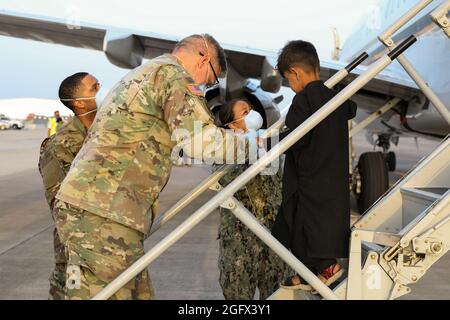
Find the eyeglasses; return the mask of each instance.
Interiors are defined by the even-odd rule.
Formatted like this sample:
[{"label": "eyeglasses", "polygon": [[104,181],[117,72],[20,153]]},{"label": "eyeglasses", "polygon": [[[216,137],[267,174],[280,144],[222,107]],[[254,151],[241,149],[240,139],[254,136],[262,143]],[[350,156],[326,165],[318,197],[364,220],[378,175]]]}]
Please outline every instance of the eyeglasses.
[{"label": "eyeglasses", "polygon": [[[207,84],[206,87],[209,88],[213,87],[219,84],[219,81],[216,73],[211,63],[211,60],[209,60],[209,66],[211,67],[215,80],[216,81],[212,84]],[[203,57],[206,56],[203,53],[199,52],[199,55]]]}]

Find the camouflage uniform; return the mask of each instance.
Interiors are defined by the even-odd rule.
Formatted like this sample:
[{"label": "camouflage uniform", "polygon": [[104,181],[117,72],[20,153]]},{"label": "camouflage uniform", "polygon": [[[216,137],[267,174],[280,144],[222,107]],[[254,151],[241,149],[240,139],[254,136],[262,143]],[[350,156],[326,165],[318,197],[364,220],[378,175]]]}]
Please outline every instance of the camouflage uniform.
[{"label": "camouflage uniform", "polygon": [[[68,263],[65,293],[67,299],[86,299],[91,298],[118,276],[131,264],[144,254],[142,233],[110,220],[72,206],[58,200],[55,203],[55,209],[58,213],[55,222],[57,226],[59,235],[64,242]],[[154,298],[154,293],[147,270],[145,270],[119,290],[113,295],[111,299],[130,300],[149,300]]]},{"label": "camouflage uniform", "polygon": [[[266,299],[277,289],[282,279],[292,274],[291,269],[247,227],[235,217],[230,210],[220,208],[220,216],[219,243],[220,247],[219,258],[220,282],[225,298],[235,300],[248,300],[253,299],[257,287],[260,293],[260,299]],[[250,181],[247,185],[236,192],[234,196],[266,227],[271,230],[282,200],[281,190],[282,178],[281,168],[274,175],[258,175]],[[247,169],[248,165],[241,165],[236,167],[219,181],[223,187],[227,185]]]},{"label": "camouflage uniform", "polygon": [[[69,257],[69,264],[81,267],[81,275],[89,272],[89,277],[86,276],[86,286],[95,286],[90,295],[86,291],[74,293],[72,297],[87,298],[97,289],[99,283],[106,284],[143,254],[143,250],[133,249],[129,257],[128,252],[122,256],[123,260],[110,251],[104,249],[108,239],[93,239],[94,243],[88,246],[89,238],[80,246],[78,237],[87,237],[99,227],[78,233],[76,229],[88,222],[79,221],[79,225],[66,226],[71,220],[79,220],[82,213],[101,217],[130,231],[119,240],[127,247],[132,241],[134,246],[138,246],[134,238],[137,232],[142,241],[148,233],[156,213],[159,193],[168,181],[172,165],[171,152],[176,143],[185,144],[183,149],[189,157],[204,158],[212,157],[224,159],[231,150],[237,156],[247,143],[236,138],[223,140],[219,145],[210,139],[220,135],[225,135],[224,131],[214,126],[214,120],[206,105],[206,101],[202,93],[195,87],[192,79],[173,55],[166,54],[152,60],[128,73],[110,92],[103,102],[84,144],[73,164],[56,197],[59,201],[55,209],[55,215],[63,217],[57,225],[59,234],[71,253]],[[105,259],[114,254],[116,267],[107,275],[107,270],[101,270],[101,265],[94,267],[88,260],[100,254]],[[200,121],[200,135],[194,135],[195,121]],[[186,137],[193,137],[195,142],[200,143],[200,148],[195,148]]]},{"label": "camouflage uniform", "polygon": [[[61,183],[69,170],[71,164],[76,155],[80,150],[86,135],[86,129],[76,116],[72,121],[61,127],[57,134],[50,136],[43,141],[40,149],[39,170],[42,177],[45,190],[45,196],[51,211],[53,208],[56,194],[59,189]],[[50,278],[50,287],[49,298],[54,299],[64,299],[64,293],[66,266],[66,259],[64,251],[64,247],[61,243],[55,227],[53,234],[54,252],[55,266]]]}]

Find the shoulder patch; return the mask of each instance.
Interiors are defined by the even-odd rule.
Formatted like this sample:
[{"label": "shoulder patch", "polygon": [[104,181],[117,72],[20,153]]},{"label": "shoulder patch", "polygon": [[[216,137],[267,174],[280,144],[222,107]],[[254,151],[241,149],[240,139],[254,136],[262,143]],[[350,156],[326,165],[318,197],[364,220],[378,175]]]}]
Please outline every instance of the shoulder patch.
[{"label": "shoulder patch", "polygon": [[187,89],[188,89],[190,93],[196,96],[199,96],[204,97],[204,93],[199,86],[193,85],[187,85]]},{"label": "shoulder patch", "polygon": [[192,77],[188,75],[185,77],[185,81],[186,79],[187,83],[192,84],[194,84],[194,81]]},{"label": "shoulder patch", "polygon": [[47,147],[47,145],[54,135],[51,136],[46,138],[42,141],[40,148],[40,153],[43,153],[45,148]]}]

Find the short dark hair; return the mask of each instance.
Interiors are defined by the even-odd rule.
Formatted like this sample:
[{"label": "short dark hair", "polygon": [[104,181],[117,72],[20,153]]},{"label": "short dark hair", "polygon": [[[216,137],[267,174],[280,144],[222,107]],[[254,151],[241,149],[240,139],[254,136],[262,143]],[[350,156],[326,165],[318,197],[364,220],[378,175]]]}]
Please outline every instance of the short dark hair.
[{"label": "short dark hair", "polygon": [[295,40],[287,43],[282,49],[279,54],[278,58],[277,67],[281,75],[284,76],[284,73],[290,68],[295,65],[299,66],[308,72],[314,72],[320,70],[320,63],[318,55],[316,50],[313,44],[309,42],[300,40]]},{"label": "short dark hair", "polygon": [[220,45],[216,39],[212,36],[208,34],[195,34],[184,38],[177,43],[174,48],[174,51],[184,48],[188,47],[193,44],[193,40],[202,40],[204,39],[207,43],[209,48],[213,48],[212,54],[215,55],[218,60],[221,70],[219,77],[225,76],[227,69],[226,55],[224,49]]},{"label": "short dark hair", "polygon": [[229,101],[225,104],[220,107],[218,115],[220,122],[222,127],[227,128],[229,127],[227,125],[235,120],[234,107],[237,103],[241,101],[245,102],[251,106],[251,104],[244,98],[236,98]]},{"label": "short dark hair", "polygon": [[[60,99],[72,99],[77,98],[77,91],[81,84],[81,81],[90,73],[84,72],[78,72],[66,78],[62,81],[60,85],[58,94]],[[60,101],[71,110],[74,111],[73,101]]]}]

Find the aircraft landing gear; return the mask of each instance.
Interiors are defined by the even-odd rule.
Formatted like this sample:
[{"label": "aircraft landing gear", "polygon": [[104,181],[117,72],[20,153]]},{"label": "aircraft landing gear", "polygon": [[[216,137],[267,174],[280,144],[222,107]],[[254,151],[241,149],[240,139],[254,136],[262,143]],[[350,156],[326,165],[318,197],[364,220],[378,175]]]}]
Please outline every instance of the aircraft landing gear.
[{"label": "aircraft landing gear", "polygon": [[[395,171],[396,167],[396,157],[395,153],[391,151],[389,153],[391,139],[392,140],[393,139],[391,135],[386,134],[382,134],[378,136],[378,141],[377,139],[376,144],[377,146],[382,148],[386,163],[388,167],[389,171]],[[394,137],[394,144],[398,144],[398,137]]]},{"label": "aircraft landing gear", "polygon": [[386,162],[388,166],[389,171],[395,171],[396,167],[396,156],[394,152],[390,151],[390,152],[384,154]]},{"label": "aircraft landing gear", "polygon": [[358,207],[360,214],[363,214],[379,197],[385,193],[389,186],[388,167],[383,153],[379,152],[368,152],[361,155],[356,169],[353,176],[355,181],[353,182],[354,190],[353,190],[357,200]]}]

